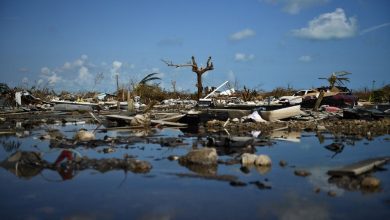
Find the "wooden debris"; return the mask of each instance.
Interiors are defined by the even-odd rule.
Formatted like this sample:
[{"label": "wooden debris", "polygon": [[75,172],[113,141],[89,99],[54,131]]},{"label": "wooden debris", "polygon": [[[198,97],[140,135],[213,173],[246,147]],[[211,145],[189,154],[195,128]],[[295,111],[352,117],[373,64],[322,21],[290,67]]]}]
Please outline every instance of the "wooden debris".
[{"label": "wooden debris", "polygon": [[374,158],[365,160],[345,166],[341,168],[328,171],[327,174],[333,176],[341,176],[345,175],[352,176],[357,176],[372,170],[373,169],[386,163],[390,158],[390,157],[381,157],[379,158]]},{"label": "wooden debris", "polygon": [[312,174],[308,171],[304,170],[296,170],[295,169],[294,174],[297,176],[305,177],[310,175]]},{"label": "wooden debris", "polygon": [[[154,124],[159,124],[168,126],[185,127],[188,125],[183,123],[172,122],[161,120],[151,120],[151,123]],[[121,115],[106,115],[107,118],[120,119],[130,121],[134,119],[134,117],[125,116]]]}]

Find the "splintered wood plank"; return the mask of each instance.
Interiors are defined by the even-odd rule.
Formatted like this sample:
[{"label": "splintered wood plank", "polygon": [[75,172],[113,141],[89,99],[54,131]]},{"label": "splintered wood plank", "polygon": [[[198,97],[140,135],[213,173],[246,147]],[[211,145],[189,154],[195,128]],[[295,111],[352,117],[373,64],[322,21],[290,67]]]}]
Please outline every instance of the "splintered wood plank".
[{"label": "splintered wood plank", "polygon": [[341,176],[346,175],[353,176],[357,176],[367,172],[373,169],[386,163],[390,158],[390,157],[381,157],[379,158],[374,158],[361,161],[348,165],[338,169],[330,170],[327,173],[332,176]]},{"label": "splintered wood plank", "polygon": [[134,117],[125,116],[121,115],[105,115],[105,117],[110,118],[118,119],[127,120],[132,120]]},{"label": "splintered wood plank", "polygon": [[[187,124],[171,122],[162,120],[151,120],[151,123],[154,124],[159,124],[169,126],[183,127],[187,126]],[[107,118],[118,119],[127,120],[131,121],[134,117],[125,116],[119,115],[106,115]]]},{"label": "splintered wood plank", "polygon": [[151,123],[155,124],[159,124],[169,126],[181,127],[185,127],[188,125],[183,123],[172,122],[161,120],[151,120]]}]

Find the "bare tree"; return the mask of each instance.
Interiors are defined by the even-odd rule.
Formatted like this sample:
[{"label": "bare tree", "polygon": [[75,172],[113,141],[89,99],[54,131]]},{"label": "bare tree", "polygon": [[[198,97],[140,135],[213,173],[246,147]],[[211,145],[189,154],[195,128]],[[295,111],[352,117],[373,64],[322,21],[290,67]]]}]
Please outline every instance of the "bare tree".
[{"label": "bare tree", "polygon": [[191,58],[191,62],[187,64],[174,64],[171,62],[170,62],[163,60],[161,60],[169,66],[172,66],[177,68],[182,67],[192,67],[192,72],[196,73],[197,75],[197,83],[196,85],[198,90],[197,95],[198,101],[202,96],[203,87],[202,84],[202,75],[206,72],[214,69],[213,64],[211,61],[211,56],[208,58],[207,63],[205,68],[201,67],[198,67],[197,62],[196,64],[195,58],[193,55]]}]

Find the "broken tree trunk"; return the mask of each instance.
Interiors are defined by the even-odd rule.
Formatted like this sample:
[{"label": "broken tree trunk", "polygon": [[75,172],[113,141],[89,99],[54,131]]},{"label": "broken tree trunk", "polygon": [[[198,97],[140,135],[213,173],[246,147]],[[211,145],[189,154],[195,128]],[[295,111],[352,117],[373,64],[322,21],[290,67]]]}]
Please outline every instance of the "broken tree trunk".
[{"label": "broken tree trunk", "polygon": [[313,111],[318,111],[318,109],[320,105],[325,94],[325,91],[321,90],[316,102],[313,108]]}]

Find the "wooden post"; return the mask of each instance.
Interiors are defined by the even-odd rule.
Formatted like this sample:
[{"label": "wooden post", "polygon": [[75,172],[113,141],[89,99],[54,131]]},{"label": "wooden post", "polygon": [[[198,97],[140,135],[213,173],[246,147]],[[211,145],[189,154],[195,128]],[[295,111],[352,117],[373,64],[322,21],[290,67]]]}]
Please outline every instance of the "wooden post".
[{"label": "wooden post", "polygon": [[128,108],[128,112],[134,112],[134,101],[131,97],[130,91],[129,90],[127,96]]},{"label": "wooden post", "polygon": [[120,110],[120,106],[119,95],[119,78],[118,80],[119,76],[117,73],[116,77],[117,91],[117,110]]}]

